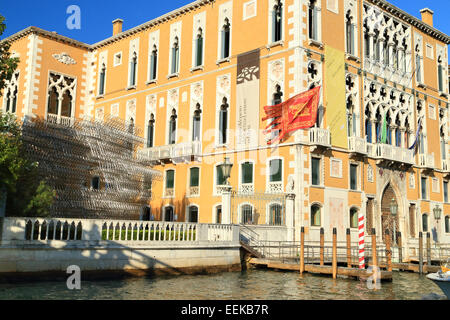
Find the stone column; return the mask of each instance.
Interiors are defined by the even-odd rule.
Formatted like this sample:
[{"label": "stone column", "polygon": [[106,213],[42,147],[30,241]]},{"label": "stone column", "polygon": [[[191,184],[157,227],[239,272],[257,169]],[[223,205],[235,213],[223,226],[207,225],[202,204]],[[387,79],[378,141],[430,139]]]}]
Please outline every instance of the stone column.
[{"label": "stone column", "polygon": [[368,36],[369,36],[369,57],[370,61],[373,61],[374,59],[374,45],[373,41],[375,34],[372,32],[370,32]]},{"label": "stone column", "polygon": [[288,194],[286,198],[286,217],[287,237],[286,241],[294,241],[294,222],[295,202],[295,194]]},{"label": "stone column", "polygon": [[222,224],[230,224],[232,223],[231,218],[232,218],[231,213],[232,215],[231,208],[231,203],[232,187],[230,186],[225,186],[224,188],[223,186],[222,197]]},{"label": "stone column", "polygon": [[377,144],[376,126],[376,118],[371,118],[370,120],[371,124],[372,136],[372,144]]}]

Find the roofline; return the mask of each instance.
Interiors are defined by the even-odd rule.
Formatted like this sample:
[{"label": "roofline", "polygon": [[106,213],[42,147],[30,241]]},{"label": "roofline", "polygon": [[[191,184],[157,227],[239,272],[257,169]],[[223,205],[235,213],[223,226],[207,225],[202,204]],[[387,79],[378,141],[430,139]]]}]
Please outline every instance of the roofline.
[{"label": "roofline", "polygon": [[186,12],[191,11],[209,3],[214,3],[218,0],[197,0],[175,10],[142,24],[101,41],[96,43],[92,45],[92,49],[96,49],[122,39],[126,37],[144,30],[167,21],[177,17],[185,13]]},{"label": "roofline", "polygon": [[[184,6],[131,29],[125,31],[96,43],[90,45],[56,33],[47,31],[37,27],[31,26],[4,39],[0,42],[7,41],[15,41],[29,34],[34,33],[40,34],[47,37],[89,50],[94,50],[129,36],[177,17],[187,12],[207,4],[216,2],[216,0],[197,0]],[[403,20],[429,35],[443,42],[448,46],[450,43],[450,36],[430,26],[419,19],[409,14],[385,0],[363,0],[378,6],[402,20]]]},{"label": "roofline", "polygon": [[421,20],[407,13],[394,5],[390,3],[385,0],[364,0],[380,7],[388,12],[414,26],[420,30],[433,37],[443,42],[448,45],[450,44],[450,37],[444,33],[425,23]]},{"label": "roofline", "polygon": [[34,26],[31,26],[14,34],[2,40],[2,41],[11,42],[16,41],[30,34],[38,34],[55,40],[64,42],[74,46],[83,48],[88,50],[92,50],[92,46],[88,44],[81,42],[65,36],[57,34],[56,32],[50,32]]}]

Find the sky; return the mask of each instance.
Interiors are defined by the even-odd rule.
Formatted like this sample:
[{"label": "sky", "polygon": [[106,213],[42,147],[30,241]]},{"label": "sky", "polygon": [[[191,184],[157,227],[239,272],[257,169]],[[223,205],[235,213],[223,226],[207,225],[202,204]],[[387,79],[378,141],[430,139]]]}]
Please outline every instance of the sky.
[{"label": "sky", "polygon": [[[55,31],[60,34],[88,44],[93,44],[112,36],[112,21],[118,18],[124,19],[123,30],[127,30],[158,17],[194,1],[192,0],[131,0],[125,1],[109,0],[18,0],[12,1],[0,0],[0,14],[6,18],[6,30],[0,39],[7,37],[30,26],[35,26],[48,31]],[[420,9],[427,7],[434,11],[434,27],[450,36],[450,14],[448,10],[449,0],[391,0],[389,1],[404,11],[420,19]],[[71,5],[77,5],[80,9],[80,29],[68,29],[67,20],[74,22],[70,17],[74,11],[66,12]],[[264,2],[268,0],[258,0]]]}]

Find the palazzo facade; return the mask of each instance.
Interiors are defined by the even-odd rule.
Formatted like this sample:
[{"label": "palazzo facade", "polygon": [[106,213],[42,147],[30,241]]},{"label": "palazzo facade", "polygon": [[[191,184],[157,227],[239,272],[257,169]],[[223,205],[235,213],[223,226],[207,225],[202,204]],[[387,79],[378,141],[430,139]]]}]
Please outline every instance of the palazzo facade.
[{"label": "palazzo facade", "polygon": [[[450,207],[448,185],[450,178],[448,45],[450,37],[433,27],[433,13],[429,8],[421,11],[422,19],[418,19],[383,0],[200,0],[124,32],[121,19],[113,20],[113,35],[91,46],[32,26],[9,37],[13,55],[20,57],[20,65],[1,98],[1,111],[15,113],[19,118],[40,117],[52,122],[70,126],[75,118],[99,121],[117,118],[142,129],[145,146],[136,156],[163,173],[164,181],[152,185],[152,197],[142,215],[142,219],[222,223],[222,195],[225,180],[220,169],[226,156],[233,164],[229,181],[233,189],[241,194],[295,194],[292,239],[298,240],[300,227],[305,227],[306,239],[317,239],[322,226],[329,235],[335,226],[341,238],[349,227],[354,237],[358,235],[358,217],[365,216],[367,234],[374,228],[379,236],[394,225],[405,239],[416,240],[419,232],[434,232],[433,241],[450,242]],[[316,86],[322,86],[317,123],[313,128],[296,132],[276,146],[268,146],[263,106],[277,104]],[[277,202],[257,214],[250,203],[239,208],[233,223],[280,227],[286,219],[278,219]],[[394,219],[390,211],[392,201],[398,206],[398,213]],[[441,219],[436,220],[433,212],[437,207],[442,211]],[[96,187],[103,188],[106,182],[96,177]]]}]

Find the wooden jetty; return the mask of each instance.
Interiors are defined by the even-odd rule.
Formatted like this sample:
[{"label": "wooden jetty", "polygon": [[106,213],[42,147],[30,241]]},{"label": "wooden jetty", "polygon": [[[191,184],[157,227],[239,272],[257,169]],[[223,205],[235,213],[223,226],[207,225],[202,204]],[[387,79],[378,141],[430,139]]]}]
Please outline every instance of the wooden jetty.
[{"label": "wooden jetty", "polygon": [[[352,254],[350,230],[347,230],[346,247],[338,247],[337,242],[337,233],[336,228],[333,229],[332,242],[332,246],[326,246],[324,239],[324,229],[320,229],[320,249],[316,245],[313,249],[319,249],[319,254],[316,253],[311,256],[307,254],[311,247],[305,244],[305,232],[302,227],[300,237],[300,244],[297,243],[292,245],[290,257],[285,257],[280,253],[280,257],[266,256],[264,253],[264,246],[257,248],[243,243],[243,248],[247,253],[247,263],[254,266],[280,270],[292,271],[296,271],[301,274],[306,273],[325,275],[333,277],[334,279],[343,277],[364,280],[377,278],[381,281],[392,281],[393,277],[392,274],[393,270],[423,273],[437,272],[441,267],[431,265],[429,250],[430,242],[426,241],[427,247],[425,261],[422,253],[420,256],[418,263],[402,262],[401,247],[399,251],[399,262],[392,262],[392,252],[390,234],[387,230],[385,236],[385,241],[381,250],[377,245],[375,229],[372,229],[370,246],[366,248],[366,259],[365,268],[360,268],[359,263],[359,259]],[[423,249],[422,237],[422,233],[419,234],[419,247]],[[397,239],[397,243],[401,246],[401,236]],[[325,250],[332,256],[325,257]],[[338,257],[338,248],[341,253]]]}]

